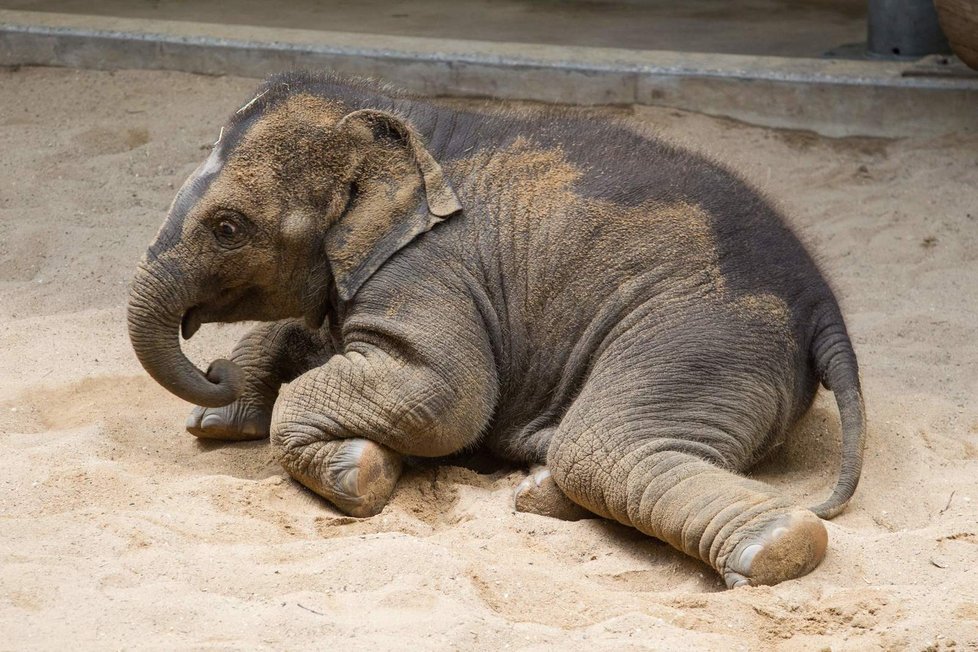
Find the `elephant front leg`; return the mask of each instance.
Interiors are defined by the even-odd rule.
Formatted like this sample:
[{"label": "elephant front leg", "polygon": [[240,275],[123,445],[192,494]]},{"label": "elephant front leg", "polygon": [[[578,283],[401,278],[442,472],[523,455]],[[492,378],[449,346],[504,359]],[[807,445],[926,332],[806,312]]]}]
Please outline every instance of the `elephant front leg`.
[{"label": "elephant front leg", "polygon": [[284,389],[274,407],[270,440],[284,468],[298,481],[346,513],[358,517],[380,513],[390,497],[401,471],[401,455],[442,456],[457,452],[475,440],[489,414],[476,383],[466,385],[448,380],[423,364],[410,363],[374,348],[332,357],[324,366],[308,371]]},{"label": "elephant front leg", "polygon": [[333,352],[325,332],[309,331],[299,319],[260,324],[247,333],[235,346],[230,357],[243,372],[246,383],[242,395],[231,404],[217,408],[195,407],[187,418],[186,429],[199,438],[235,441],[261,439],[269,437],[272,410],[281,385],[315,365],[322,364]]}]

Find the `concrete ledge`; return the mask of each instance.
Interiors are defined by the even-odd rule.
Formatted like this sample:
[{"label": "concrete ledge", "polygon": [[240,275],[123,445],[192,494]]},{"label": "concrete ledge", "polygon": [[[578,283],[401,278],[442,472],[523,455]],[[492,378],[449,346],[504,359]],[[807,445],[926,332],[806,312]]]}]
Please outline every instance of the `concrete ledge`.
[{"label": "concrete ledge", "polygon": [[827,136],[866,135],[894,137],[978,130],[978,75],[952,64],[806,59],[447,40],[362,34],[0,10],[0,65],[45,65],[103,69],[142,68],[257,77],[291,68],[323,69],[385,79],[419,94],[434,96],[483,96],[576,104],[651,104],[702,112],[769,126],[814,130]]}]

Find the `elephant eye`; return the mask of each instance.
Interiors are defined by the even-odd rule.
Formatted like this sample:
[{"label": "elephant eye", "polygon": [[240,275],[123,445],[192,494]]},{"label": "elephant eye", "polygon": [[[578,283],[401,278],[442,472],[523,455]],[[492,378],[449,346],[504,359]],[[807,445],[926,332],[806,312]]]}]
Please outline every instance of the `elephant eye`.
[{"label": "elephant eye", "polygon": [[244,243],[244,230],[239,219],[229,214],[222,214],[220,219],[218,220],[213,228],[214,237],[221,245],[227,248],[234,248]]}]

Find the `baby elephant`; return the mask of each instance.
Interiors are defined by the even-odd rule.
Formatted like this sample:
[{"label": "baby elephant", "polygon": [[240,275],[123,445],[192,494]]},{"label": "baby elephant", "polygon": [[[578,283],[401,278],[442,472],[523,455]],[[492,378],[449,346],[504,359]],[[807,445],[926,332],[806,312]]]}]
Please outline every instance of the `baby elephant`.
[{"label": "baby elephant", "polygon": [[[865,420],[855,357],[836,299],[811,258],[770,203],[735,175],[707,159],[619,125],[556,110],[537,113],[461,110],[411,98],[386,86],[328,76],[292,73],[272,77],[229,119],[209,156],[181,189],[133,281],[127,321],[132,343],[144,368],[169,391],[197,405],[187,427],[201,438],[242,439],[269,437],[284,467],[296,480],[353,516],[369,516],[383,509],[401,472],[401,456],[445,456],[481,445],[504,459],[538,469],[518,490],[518,507],[569,519],[587,511],[634,527],[712,565],[730,587],[775,583],[809,573],[824,556],[828,536],[821,521],[846,507],[860,475]],[[791,504],[768,486],[739,475],[781,439],[811,404],[820,381],[834,391],[841,412],[843,447],[840,478],[831,497],[810,511]],[[216,360],[204,374],[182,354],[177,333],[189,339],[203,322],[265,321],[242,340],[228,360]]]}]

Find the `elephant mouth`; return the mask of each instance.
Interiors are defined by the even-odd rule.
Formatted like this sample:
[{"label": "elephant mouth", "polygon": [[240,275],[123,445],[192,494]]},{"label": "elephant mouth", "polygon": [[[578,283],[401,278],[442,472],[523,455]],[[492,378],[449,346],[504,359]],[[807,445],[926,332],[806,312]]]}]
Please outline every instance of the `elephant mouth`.
[{"label": "elephant mouth", "polygon": [[194,334],[198,331],[202,323],[201,312],[199,306],[193,306],[185,312],[182,318],[180,328],[183,339],[188,340],[192,338]]},{"label": "elephant mouth", "polygon": [[255,287],[241,286],[225,289],[213,300],[193,305],[184,312],[180,324],[180,332],[184,340],[190,340],[203,324],[216,322],[227,323],[254,320],[265,321],[283,318],[278,315],[270,304],[268,296]]}]

